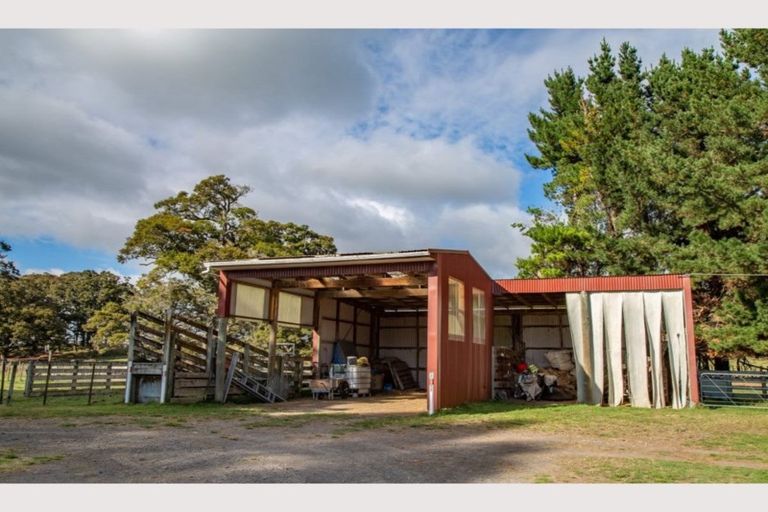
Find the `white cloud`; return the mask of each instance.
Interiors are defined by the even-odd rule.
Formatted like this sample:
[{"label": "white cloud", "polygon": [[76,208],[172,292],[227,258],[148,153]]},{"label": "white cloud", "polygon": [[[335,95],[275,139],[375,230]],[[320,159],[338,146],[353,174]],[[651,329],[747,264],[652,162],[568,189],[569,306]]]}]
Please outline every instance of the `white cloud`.
[{"label": "white cloud", "polygon": [[[572,64],[580,74],[586,71],[586,59],[597,51],[603,31],[212,31],[0,31],[0,217],[0,234],[51,237],[81,247],[116,251],[131,232],[136,220],[153,212],[152,204],[217,172],[254,187],[246,202],[264,217],[309,224],[315,230],[333,235],[341,251],[381,250],[444,246],[469,249],[495,275],[514,273],[514,259],[528,252],[530,243],[509,225],[528,218],[523,209],[530,198],[520,198],[522,171],[509,161],[521,162],[523,150],[528,150],[526,114],[547,100],[542,81],[552,71]],[[666,51],[675,57],[685,44],[697,48],[717,43],[715,31],[606,31],[614,47],[627,38],[637,45],[646,64]]]},{"label": "white cloud", "polygon": [[29,268],[24,271],[23,275],[42,274],[48,274],[56,276],[60,276],[66,272],[62,269],[58,268],[43,269],[33,268]]}]

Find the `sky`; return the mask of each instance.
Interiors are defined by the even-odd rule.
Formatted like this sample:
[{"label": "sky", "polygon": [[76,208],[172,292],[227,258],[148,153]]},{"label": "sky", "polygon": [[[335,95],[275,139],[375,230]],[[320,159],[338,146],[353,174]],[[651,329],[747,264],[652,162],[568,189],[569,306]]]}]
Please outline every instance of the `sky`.
[{"label": "sky", "polygon": [[524,154],[536,152],[527,137],[528,114],[546,106],[545,77],[569,65],[582,76],[604,36],[614,48],[630,40],[647,66],[664,54],[676,59],[683,48],[718,47],[716,30],[0,30],[0,238],[12,243],[11,258],[22,272],[60,272],[92,268],[134,277],[147,269],[138,262],[119,265],[114,257],[140,218],[152,215],[154,202],[188,189],[206,176],[222,173],[254,190],[242,200],[263,218],[308,224],[313,230],[334,236],[339,252],[399,250],[432,247],[468,249],[494,277],[514,276],[516,259],[530,253],[530,242],[510,224],[529,221],[527,207],[551,207],[541,191],[549,173],[530,168]]}]

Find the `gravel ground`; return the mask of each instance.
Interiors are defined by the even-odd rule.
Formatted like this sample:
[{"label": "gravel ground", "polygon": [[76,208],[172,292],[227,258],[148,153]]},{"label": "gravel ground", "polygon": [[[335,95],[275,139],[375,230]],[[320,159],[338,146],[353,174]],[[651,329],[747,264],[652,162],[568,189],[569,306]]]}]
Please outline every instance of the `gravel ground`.
[{"label": "gravel ground", "polygon": [[[274,483],[331,482],[528,482],[543,474],[557,474],[563,462],[593,456],[627,457],[651,455],[650,444],[633,439],[607,439],[603,437],[565,434],[552,435],[528,427],[492,428],[482,424],[443,427],[388,425],[362,429],[348,428],[356,421],[374,421],[382,416],[413,415],[424,411],[424,396],[412,395],[397,398],[314,402],[306,399],[268,407],[267,424],[258,425],[266,416],[240,417],[233,420],[198,418],[175,422],[148,418],[118,417],[34,420],[11,418],[0,419],[0,450],[11,451],[26,460],[41,462],[0,470],[0,482],[270,482]],[[654,441],[652,450],[679,450],[677,441]],[[306,417],[306,413],[324,413],[332,416]]]}]

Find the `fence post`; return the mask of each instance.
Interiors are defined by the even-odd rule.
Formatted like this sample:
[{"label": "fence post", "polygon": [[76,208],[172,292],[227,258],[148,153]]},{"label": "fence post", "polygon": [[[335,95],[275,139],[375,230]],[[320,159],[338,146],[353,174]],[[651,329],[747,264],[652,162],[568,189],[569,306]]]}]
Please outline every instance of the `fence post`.
[{"label": "fence post", "polygon": [[167,309],[165,317],[165,326],[163,350],[163,373],[161,379],[161,392],[160,403],[168,403],[173,393],[173,386],[175,359],[175,338],[173,330],[173,313],[172,309]]},{"label": "fence post", "polygon": [[107,362],[106,373],[106,379],[105,390],[110,391],[111,391],[111,385],[112,367],[113,363],[109,362],[108,364]]},{"label": "fence post", "polygon": [[206,335],[206,366],[205,371],[211,376],[214,370],[214,361],[216,349],[216,339],[214,335],[215,327],[215,322],[213,319],[209,324]]},{"label": "fence post", "polygon": [[0,370],[0,404],[2,406],[5,388],[6,361],[5,355],[1,355],[0,358],[1,359],[0,364],[1,369]]},{"label": "fence post", "polygon": [[31,396],[32,392],[36,365],[36,361],[29,361],[27,368],[24,395],[27,398]]},{"label": "fence post", "polygon": [[250,375],[251,361],[252,361],[251,356],[251,349],[249,343],[246,341],[244,345],[244,349],[242,362],[243,370],[246,375]]},{"label": "fence post", "polygon": [[137,314],[135,311],[131,313],[130,320],[130,325],[128,343],[128,352],[127,361],[125,391],[124,404],[132,403],[132,399],[133,395],[132,390],[133,381],[132,376],[132,369],[134,356],[137,327]]},{"label": "fence post", "polygon": [[294,382],[295,394],[298,396],[301,392],[301,388],[303,373],[303,360],[300,356],[296,356],[293,358],[294,374]]},{"label": "fence post", "polygon": [[88,397],[88,405],[91,405],[94,381],[96,364],[95,360],[92,364],[91,370],[91,374],[89,386]]},{"label": "fence post", "polygon": [[6,403],[6,405],[10,405],[14,389],[15,378],[17,373],[18,361],[14,361],[11,366],[11,373],[10,377],[8,393]]},{"label": "fence post", "polygon": [[43,399],[43,405],[47,404],[48,391],[52,364],[52,357],[49,351],[47,366],[46,377],[44,388]]},{"label": "fence post", "polygon": [[79,361],[74,359],[73,364],[72,374],[71,387],[71,391],[76,391],[77,385],[77,380],[79,369]]},{"label": "fence post", "polygon": [[268,317],[269,321],[268,325],[269,329],[268,360],[268,381],[270,381],[275,373],[275,362],[277,341],[278,329],[279,303],[279,289],[272,289],[269,293],[269,310]]},{"label": "fence post", "polygon": [[215,372],[215,390],[214,397],[217,402],[224,403],[226,399],[226,374],[225,370],[226,366],[226,353],[227,331],[227,317],[219,317],[217,320],[217,338],[216,349]]}]

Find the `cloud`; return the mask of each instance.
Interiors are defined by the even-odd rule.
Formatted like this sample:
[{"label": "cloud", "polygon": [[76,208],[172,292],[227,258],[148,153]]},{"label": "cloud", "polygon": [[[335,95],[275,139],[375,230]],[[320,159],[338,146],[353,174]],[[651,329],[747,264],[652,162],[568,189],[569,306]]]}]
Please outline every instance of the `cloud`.
[{"label": "cloud", "polygon": [[56,276],[59,276],[65,273],[64,269],[56,268],[44,269],[32,268],[24,270],[23,275],[40,274],[48,274]]},{"label": "cloud", "polygon": [[543,81],[553,70],[572,64],[581,75],[604,34],[615,48],[625,39],[635,43],[645,63],[653,63],[664,51],[675,57],[683,46],[698,48],[717,43],[716,31],[346,31],[237,30],[215,31],[58,30],[54,31],[0,30],[0,220],[0,234],[51,237],[73,245],[114,253],[130,234],[137,219],[152,214],[154,202],[191,187],[203,177],[220,172],[254,189],[244,201],[263,217],[309,224],[315,230],[333,235],[341,251],[383,250],[440,246],[469,249],[493,275],[512,275],[515,259],[528,253],[530,243],[509,225],[528,220],[526,205],[544,202],[540,192],[532,193],[523,154],[532,150],[526,136],[527,113],[546,103]]},{"label": "cloud", "polygon": [[268,122],[295,113],[349,119],[367,111],[372,100],[372,75],[360,56],[362,38],[375,38],[377,34],[356,31],[238,30],[71,30],[41,31],[7,30],[0,33],[0,46],[5,49],[5,57],[0,57],[0,80],[17,87],[38,89],[60,98],[80,104],[88,111],[96,111],[108,119],[150,129],[155,122],[217,125],[220,130]]}]

